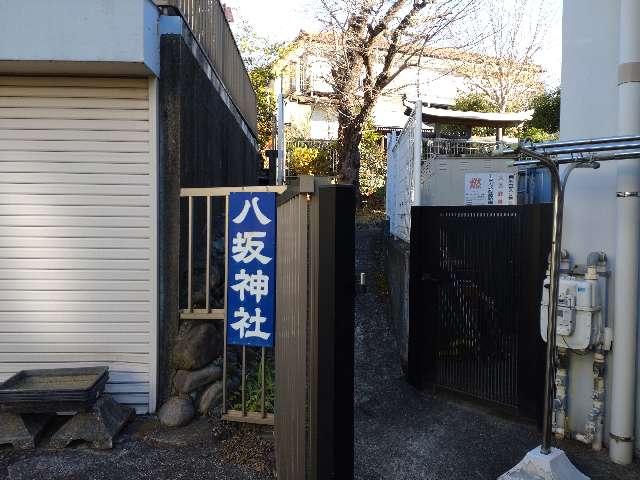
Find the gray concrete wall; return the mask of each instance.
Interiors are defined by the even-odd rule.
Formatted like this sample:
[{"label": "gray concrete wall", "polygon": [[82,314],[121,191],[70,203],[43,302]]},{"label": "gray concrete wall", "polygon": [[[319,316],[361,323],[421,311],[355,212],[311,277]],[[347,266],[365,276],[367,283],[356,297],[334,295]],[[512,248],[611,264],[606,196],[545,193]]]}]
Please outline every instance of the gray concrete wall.
[{"label": "gray concrete wall", "polygon": [[410,247],[408,243],[388,235],[386,242],[387,247],[386,264],[387,277],[389,285],[390,315],[395,335],[400,347],[402,369],[406,371],[408,363],[409,316],[409,267]]},{"label": "gray concrete wall", "polygon": [[[179,302],[181,283],[186,280],[180,266],[180,257],[186,250],[179,240],[186,230],[185,216],[181,214],[180,188],[195,187],[257,185],[258,155],[254,138],[248,136],[240,124],[238,116],[221,97],[219,90],[209,76],[202,60],[186,42],[182,35],[162,35],[160,48],[162,71],[159,93],[159,133],[160,137],[159,158],[159,249],[160,253],[159,264],[159,402],[165,400],[171,392],[173,372],[171,354],[179,329]],[[195,232],[201,230],[201,226],[196,225]]]}]

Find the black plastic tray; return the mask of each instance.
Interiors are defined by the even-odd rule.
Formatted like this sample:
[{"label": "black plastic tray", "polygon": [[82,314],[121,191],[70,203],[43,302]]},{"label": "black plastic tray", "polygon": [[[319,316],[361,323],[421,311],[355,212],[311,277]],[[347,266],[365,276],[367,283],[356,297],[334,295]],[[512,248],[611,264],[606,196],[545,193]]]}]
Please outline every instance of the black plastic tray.
[{"label": "black plastic tray", "polygon": [[27,370],[19,372],[0,385],[0,410],[18,413],[41,413],[67,411],[83,411],[89,409],[104,391],[109,376],[107,367],[87,367],[85,368],[51,369],[43,370]]}]

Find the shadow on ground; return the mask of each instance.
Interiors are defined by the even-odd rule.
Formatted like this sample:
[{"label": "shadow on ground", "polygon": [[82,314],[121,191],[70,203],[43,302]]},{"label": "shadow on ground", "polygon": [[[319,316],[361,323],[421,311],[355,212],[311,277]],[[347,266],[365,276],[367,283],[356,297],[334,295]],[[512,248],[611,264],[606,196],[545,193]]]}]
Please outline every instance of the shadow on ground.
[{"label": "shadow on ground", "polygon": [[[402,480],[436,479],[441,480],[494,479],[519,462],[526,452],[540,443],[540,435],[535,426],[501,417],[473,404],[441,396],[417,391],[405,382],[399,362],[399,348],[390,329],[387,298],[376,285],[370,285],[366,293],[361,293],[356,300],[355,417],[355,478],[363,480],[387,479]],[[640,478],[640,465],[623,467],[610,463],[605,452],[596,453],[572,441],[561,445],[576,465],[593,479],[628,480]],[[376,278],[384,265],[383,227],[381,223],[369,222],[358,226],[356,240],[356,272],[368,272],[367,278]]]},{"label": "shadow on ground", "polygon": [[169,429],[161,426],[153,417],[142,417],[135,420],[117,440],[113,450],[99,451],[80,445],[60,451],[46,449],[46,438],[43,446],[34,451],[18,452],[7,449],[0,450],[0,479],[17,480],[30,480],[38,478],[50,480],[171,480],[175,479],[208,480],[272,479],[273,459],[272,438],[257,429],[233,425],[223,425],[219,420],[203,417],[182,428]]}]

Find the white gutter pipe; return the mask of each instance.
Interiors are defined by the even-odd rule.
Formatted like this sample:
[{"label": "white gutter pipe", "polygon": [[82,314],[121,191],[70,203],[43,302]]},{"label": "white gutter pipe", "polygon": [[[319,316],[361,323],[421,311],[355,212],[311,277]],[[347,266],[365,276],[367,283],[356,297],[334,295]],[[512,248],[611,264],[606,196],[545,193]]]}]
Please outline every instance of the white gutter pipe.
[{"label": "white gutter pipe", "polygon": [[[617,177],[617,216],[616,241],[614,341],[612,352],[612,379],[611,420],[609,450],[611,460],[620,464],[631,464],[633,454],[636,371],[638,304],[638,283],[640,231],[640,159],[631,159],[618,162]],[[636,0],[621,0],[619,34],[618,135],[640,134],[640,3]]]}]

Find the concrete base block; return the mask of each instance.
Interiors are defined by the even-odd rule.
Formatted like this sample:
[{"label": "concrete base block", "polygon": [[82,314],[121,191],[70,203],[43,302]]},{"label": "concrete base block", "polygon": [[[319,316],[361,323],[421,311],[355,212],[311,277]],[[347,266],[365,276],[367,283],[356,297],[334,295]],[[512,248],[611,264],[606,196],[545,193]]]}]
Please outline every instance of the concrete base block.
[{"label": "concrete base block", "polygon": [[53,415],[39,414],[29,414],[22,415],[10,413],[0,413],[0,445],[10,444],[16,449],[34,449],[39,437],[42,433],[49,422],[53,417]]},{"label": "concrete base block", "polygon": [[67,422],[61,428],[52,438],[49,444],[50,448],[63,449],[73,441],[80,440],[90,443],[93,448],[100,449],[112,449],[114,438],[135,415],[135,411],[131,408],[120,405],[108,395],[103,395],[98,400],[90,412],[78,413]]},{"label": "concrete base block", "polygon": [[563,451],[552,447],[550,454],[541,454],[540,447],[537,447],[527,453],[523,460],[513,468],[498,478],[498,480],[591,480],[579,471],[570,461]]}]

